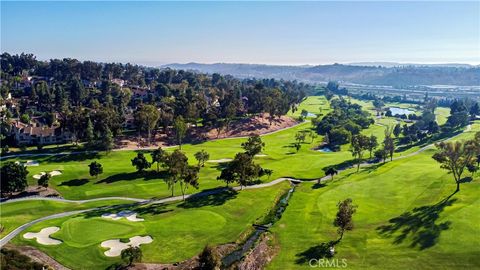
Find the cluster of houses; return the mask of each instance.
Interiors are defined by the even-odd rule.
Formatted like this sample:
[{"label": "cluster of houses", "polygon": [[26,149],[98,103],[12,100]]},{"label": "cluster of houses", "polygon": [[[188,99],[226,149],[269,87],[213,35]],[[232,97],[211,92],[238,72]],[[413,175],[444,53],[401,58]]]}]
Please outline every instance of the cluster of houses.
[{"label": "cluster of houses", "polygon": [[[56,124],[52,126],[47,125],[40,120],[42,119],[33,117],[29,123],[24,123],[17,119],[13,119],[10,130],[12,137],[17,145],[38,145],[59,144],[71,142],[73,139],[73,134]],[[38,76],[22,76],[13,86],[13,90],[31,87],[39,82],[44,81],[50,86],[53,82],[53,78],[50,78]],[[145,99],[151,90],[147,87],[133,86],[127,86],[126,80],[118,79],[111,79],[110,82],[118,85],[121,87],[129,87],[134,98],[138,98]],[[133,114],[129,114],[124,124],[124,128],[129,129],[134,129],[135,127],[133,119]],[[89,88],[100,87],[101,82],[82,80],[84,87]],[[10,92],[9,96],[5,99],[13,109],[19,101],[12,99]],[[6,102],[1,102],[0,106],[0,111],[7,109],[7,105]],[[30,109],[35,110],[34,106],[26,109]],[[0,79],[0,86],[3,82]]]},{"label": "cluster of houses", "polygon": [[68,131],[63,130],[60,126],[51,126],[45,125],[37,121],[33,120],[27,124],[23,123],[18,120],[14,120],[11,125],[11,132],[15,140],[18,145],[38,145],[59,144],[71,142],[73,138],[72,134]]}]

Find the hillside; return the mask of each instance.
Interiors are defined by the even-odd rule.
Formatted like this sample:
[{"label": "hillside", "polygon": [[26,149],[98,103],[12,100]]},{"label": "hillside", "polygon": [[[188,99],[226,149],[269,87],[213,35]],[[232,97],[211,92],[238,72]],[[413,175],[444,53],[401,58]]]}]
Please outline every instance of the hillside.
[{"label": "hillside", "polygon": [[359,65],[355,64],[349,65],[337,64],[329,65],[307,66],[283,66],[267,65],[245,64],[232,64],[222,63],[210,64],[189,63],[185,64],[170,64],[163,66],[178,69],[184,69],[210,73],[230,74],[234,76],[245,78],[248,77],[285,79],[312,82],[339,81],[362,84],[400,86],[405,85],[448,85],[471,86],[480,84],[480,67],[476,66],[444,65],[400,65],[396,66],[386,65],[387,66]]}]

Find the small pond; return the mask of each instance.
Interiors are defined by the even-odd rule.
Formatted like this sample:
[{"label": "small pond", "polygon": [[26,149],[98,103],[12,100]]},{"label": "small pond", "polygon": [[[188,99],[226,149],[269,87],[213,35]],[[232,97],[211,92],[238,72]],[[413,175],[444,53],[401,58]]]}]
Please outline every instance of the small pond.
[{"label": "small pond", "polygon": [[313,113],[309,112],[308,111],[307,117],[317,117],[317,115]]},{"label": "small pond", "polygon": [[401,115],[405,114],[406,115],[412,114],[416,113],[412,110],[404,108],[392,107],[389,108],[389,109],[392,113],[392,115]]},{"label": "small pond", "polygon": [[333,152],[330,148],[326,147],[322,147],[322,148],[317,149],[317,151],[327,153]]}]

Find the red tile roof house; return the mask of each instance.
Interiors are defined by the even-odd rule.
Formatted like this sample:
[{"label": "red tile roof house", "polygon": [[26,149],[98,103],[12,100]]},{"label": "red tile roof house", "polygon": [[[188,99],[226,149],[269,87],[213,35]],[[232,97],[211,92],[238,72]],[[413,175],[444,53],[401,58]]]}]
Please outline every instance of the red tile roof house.
[{"label": "red tile roof house", "polygon": [[26,124],[19,121],[14,121],[12,124],[12,132],[18,145],[40,145],[57,144],[70,142],[72,141],[72,137],[71,133],[67,131],[62,131],[61,127],[37,126],[39,125]]}]

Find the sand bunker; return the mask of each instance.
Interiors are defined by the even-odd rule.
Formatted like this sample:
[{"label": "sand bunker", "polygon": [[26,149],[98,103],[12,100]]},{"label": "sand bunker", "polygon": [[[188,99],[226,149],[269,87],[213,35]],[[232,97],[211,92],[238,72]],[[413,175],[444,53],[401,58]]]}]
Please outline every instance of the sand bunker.
[{"label": "sand bunker", "polygon": [[51,238],[50,239],[50,235],[60,230],[60,228],[58,227],[46,227],[48,228],[43,228],[40,232],[36,233],[29,232],[24,234],[23,237],[27,239],[31,239],[36,238],[36,239],[39,244],[48,245],[58,245],[62,243],[61,241]]},{"label": "sand bunker", "polygon": [[128,211],[122,211],[115,214],[116,213],[107,213],[102,215],[103,218],[109,218],[114,220],[118,220],[124,217],[128,220],[133,222],[144,221],[144,219],[142,218],[136,218],[137,214],[136,212]]},{"label": "sand bunker", "polygon": [[39,162],[37,161],[31,160],[27,160],[27,162],[23,165],[28,166],[39,166]]},{"label": "sand bunker", "polygon": [[255,157],[266,157],[269,155],[263,154],[259,154],[255,155]]},{"label": "sand bunker", "polygon": [[[51,177],[60,175],[62,174],[61,171],[55,170],[50,172],[49,173],[49,174]],[[33,175],[33,178],[36,179],[40,179],[41,177],[42,176],[46,174],[45,172],[41,172],[38,174]]]},{"label": "sand bunker", "polygon": [[222,159],[214,160],[209,160],[206,162],[215,163],[223,163],[232,161],[232,159],[226,158]]},{"label": "sand bunker", "polygon": [[135,236],[130,238],[128,243],[124,243],[117,239],[103,241],[101,244],[101,247],[108,248],[110,249],[106,251],[105,250],[104,254],[109,257],[114,257],[119,256],[121,255],[121,251],[130,247],[137,247],[141,245],[142,244],[148,244],[152,242],[153,240],[151,236]]}]

